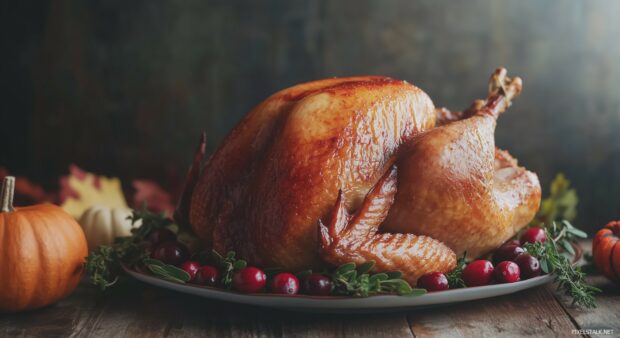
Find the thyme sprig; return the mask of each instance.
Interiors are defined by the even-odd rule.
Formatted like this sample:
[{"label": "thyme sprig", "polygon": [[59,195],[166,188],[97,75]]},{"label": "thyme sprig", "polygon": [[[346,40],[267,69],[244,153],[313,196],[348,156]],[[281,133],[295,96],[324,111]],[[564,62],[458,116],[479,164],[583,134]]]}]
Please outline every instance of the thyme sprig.
[{"label": "thyme sprig", "polygon": [[135,242],[133,236],[116,238],[115,242],[109,246],[100,246],[86,257],[85,267],[88,276],[93,284],[99,287],[102,291],[116,284],[122,274],[122,263],[132,267],[149,256],[142,246]]},{"label": "thyme sprig", "polygon": [[542,272],[553,273],[558,286],[558,290],[563,290],[565,294],[572,298],[572,304],[589,308],[596,307],[594,295],[601,290],[586,283],[585,276],[580,267],[575,266],[571,261],[575,253],[572,245],[579,239],[587,238],[587,234],[570,223],[575,217],[578,198],[575,189],[571,188],[570,181],[566,179],[564,175],[559,173],[552,182],[550,189],[550,195],[541,202],[541,206],[530,226],[540,226],[545,228],[547,240],[543,243],[527,243],[523,246],[528,252],[540,260]]},{"label": "thyme sprig", "polygon": [[461,288],[466,287],[464,280],[462,278],[462,273],[466,265],[466,258],[467,252],[464,252],[463,256],[458,259],[455,269],[450,272],[446,274],[446,276],[448,283],[450,289]]},{"label": "thyme sprig", "polygon": [[[585,279],[585,275],[578,266],[573,265],[570,258],[572,255],[563,254],[564,252],[568,253],[563,244],[558,244],[566,242],[569,233],[566,226],[557,233],[547,230],[547,236],[548,240],[544,243],[527,243],[523,246],[530,254],[539,258],[543,272],[548,273],[553,273],[558,286],[558,290],[563,290],[566,295],[572,298],[572,304],[590,308],[596,307],[594,296],[602,290],[588,284]],[[558,229],[554,222],[553,228]]]}]

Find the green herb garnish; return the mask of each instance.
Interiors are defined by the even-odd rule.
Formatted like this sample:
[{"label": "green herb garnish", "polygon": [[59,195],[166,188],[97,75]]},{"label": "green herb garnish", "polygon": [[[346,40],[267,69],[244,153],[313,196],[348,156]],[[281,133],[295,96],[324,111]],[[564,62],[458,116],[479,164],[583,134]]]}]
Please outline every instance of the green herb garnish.
[{"label": "green herb garnish", "polygon": [[461,288],[466,287],[466,286],[462,278],[462,272],[466,265],[466,258],[467,252],[464,252],[463,256],[458,259],[455,269],[448,273],[446,275],[450,289]]},{"label": "green herb garnish", "polygon": [[158,260],[154,259],[144,259],[143,262],[144,264],[152,273],[161,278],[171,281],[182,283],[188,282],[191,278],[189,274],[185,271],[173,265],[166,264]]},{"label": "green herb garnish", "polygon": [[578,199],[575,189],[571,188],[570,183],[563,174],[558,174],[551,184],[550,195],[541,202],[541,206],[535,218],[529,226],[541,226],[545,228],[547,237],[546,243],[527,243],[523,246],[530,254],[537,257],[540,261],[542,271],[546,273],[553,273],[559,288],[572,298],[572,304],[590,308],[596,306],[594,296],[601,290],[586,283],[585,275],[580,268],[573,265],[571,261],[575,253],[572,245],[579,239],[587,238],[587,234],[574,226],[569,222],[575,218]]},{"label": "green herb garnish", "polygon": [[[172,220],[166,217],[164,213],[157,214],[150,212],[146,209],[146,205],[143,205],[141,210],[134,210],[132,214],[127,219],[131,220],[134,227],[131,231],[133,239],[143,241],[148,237],[150,233],[157,229],[165,228],[169,228],[176,230],[178,227]],[[142,222],[140,226],[135,226],[138,222]]]},{"label": "green herb garnish", "polygon": [[355,263],[350,263],[344,264],[337,268],[333,273],[329,274],[333,284],[333,288],[332,292],[337,295],[364,297],[377,294],[396,294],[404,296],[416,296],[426,294],[426,289],[412,288],[408,282],[401,278],[402,274],[399,272],[392,272],[371,274],[370,272],[375,265],[375,261],[369,261],[357,267]]},{"label": "green herb garnish", "polygon": [[[176,225],[162,214],[155,214],[147,211],[144,207],[142,211],[134,211],[130,218],[133,225],[142,224],[133,228],[131,236],[118,238],[109,246],[100,246],[86,258],[86,269],[92,283],[104,290],[115,284],[123,273],[122,266],[135,267],[143,267],[154,275],[163,279],[180,283],[184,283],[190,280],[189,274],[175,266],[166,264],[158,260],[151,259],[147,248],[144,244],[147,238],[152,231],[163,228],[175,229]],[[353,263],[344,264],[330,273],[324,273],[331,279],[333,286],[333,294],[363,297],[376,294],[396,294],[410,296],[425,294],[426,290],[413,288],[402,278],[402,274],[397,271],[371,274],[376,262],[370,261],[357,266]],[[213,249],[210,254],[200,260],[210,261],[221,271],[220,287],[231,289],[234,273],[246,267],[248,262],[237,258],[235,251],[229,251],[223,256]],[[279,267],[263,270],[270,276],[282,271]],[[311,274],[311,269],[297,273],[301,280]]]},{"label": "green herb garnish", "polygon": [[212,250],[212,255],[213,259],[221,272],[221,278],[220,283],[222,287],[229,289],[231,288],[234,273],[246,267],[248,263],[244,260],[236,259],[236,254],[234,251],[230,251],[224,256],[220,255],[216,250]]},{"label": "green herb garnish", "polygon": [[[539,242],[533,243],[525,243],[524,248],[531,254],[539,258],[543,272],[556,274],[555,281],[558,285],[558,290],[563,290],[566,295],[572,298],[572,304],[590,308],[596,307],[594,295],[602,290],[588,284],[585,279],[585,275],[579,267],[572,265],[570,257],[572,257],[572,246],[570,253],[561,243],[566,243],[568,231],[566,226],[556,234],[547,230],[547,240],[544,244]],[[556,223],[553,223],[552,228],[558,230]],[[563,254],[563,252],[569,253],[570,255]],[[564,221],[570,225],[567,221]]]},{"label": "green herb garnish", "polygon": [[100,288],[102,291],[117,283],[119,277],[122,273],[122,263],[131,266],[140,263],[143,259],[148,258],[148,254],[141,245],[136,242],[133,237],[118,237],[111,246],[100,246],[86,257],[85,267],[88,275],[92,283]]},{"label": "green herb garnish", "polygon": [[[143,207],[141,211],[135,210],[129,218],[134,226],[131,231],[131,236],[116,238],[113,244],[108,246],[101,246],[97,248],[86,257],[85,266],[86,271],[92,283],[97,286],[103,291],[117,283],[123,272],[122,265],[132,267],[140,265],[146,267],[155,274],[170,280],[181,281],[185,278],[179,278],[178,273],[172,272],[172,269],[168,267],[151,269],[150,265],[145,263],[145,260],[149,259],[149,253],[144,244],[147,237],[153,230],[166,227],[170,228],[174,228],[175,226],[172,220],[168,219],[162,214],[155,214],[148,211]],[[137,222],[141,222],[141,226],[136,226]],[[150,260],[151,265],[156,260]]]}]

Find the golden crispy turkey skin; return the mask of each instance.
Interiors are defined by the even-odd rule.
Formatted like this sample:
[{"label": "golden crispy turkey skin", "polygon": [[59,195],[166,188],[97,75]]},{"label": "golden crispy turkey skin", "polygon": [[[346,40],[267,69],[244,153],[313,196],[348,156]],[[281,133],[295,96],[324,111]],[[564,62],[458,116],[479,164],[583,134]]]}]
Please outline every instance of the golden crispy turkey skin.
[{"label": "golden crispy turkey skin", "polygon": [[384,77],[358,77],[326,79],[298,85],[276,93],[253,109],[231,132],[200,171],[198,155],[188,178],[186,205],[179,209],[186,213],[195,232],[205,243],[221,253],[231,249],[252,264],[263,266],[277,266],[293,271],[355,261],[376,260],[377,271],[400,270],[412,284],[425,272],[451,270],[456,262],[455,252],[467,250],[480,255],[494,248],[533,218],[540,201],[540,188],[535,175],[518,166],[507,153],[494,149],[495,120],[520,90],[520,79],[507,79],[503,69],[494,74],[488,100],[475,103],[468,111],[456,113],[436,109],[428,96],[420,89],[406,82]]},{"label": "golden crispy turkey skin", "polygon": [[401,145],[419,133],[432,127],[435,122],[434,107],[429,97],[418,88],[405,82],[383,77],[354,77],[322,80],[303,84],[278,92],[256,107],[237,125],[206,164],[195,188],[190,207],[190,222],[197,235],[219,251],[233,250],[254,264],[283,267],[293,270],[323,265],[318,253],[317,221],[330,213],[341,189],[346,207],[354,209],[360,205],[365,195],[385,172],[387,164]]},{"label": "golden crispy turkey skin", "polygon": [[510,106],[510,98],[517,96],[521,90],[521,79],[507,79],[505,69],[501,69],[492,75],[489,97],[486,101],[476,101],[468,111],[452,116],[453,121],[440,121],[441,125],[421,135],[404,147],[398,162],[400,170],[396,199],[384,224],[382,230],[389,232],[400,232],[426,235],[441,241],[454,250],[459,257],[466,250],[469,258],[474,258],[490,252],[510,238],[531,221],[539,207],[541,196],[540,184],[536,175],[518,166],[516,161],[506,152],[495,148],[494,135],[497,117]]}]

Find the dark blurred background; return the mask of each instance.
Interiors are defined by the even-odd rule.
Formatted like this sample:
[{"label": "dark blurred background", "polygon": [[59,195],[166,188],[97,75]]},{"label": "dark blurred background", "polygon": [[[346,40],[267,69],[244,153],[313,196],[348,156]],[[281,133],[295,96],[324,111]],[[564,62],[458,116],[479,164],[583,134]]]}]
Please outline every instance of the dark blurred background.
[{"label": "dark blurred background", "polygon": [[181,1],[60,0],[3,2],[1,6],[2,48],[0,55],[0,165],[54,190],[59,175],[65,174],[71,162],[88,170],[129,180],[137,177],[164,181],[171,176],[182,176],[203,129],[208,133],[209,150],[213,149],[250,108],[275,91],[300,82],[332,76],[376,74],[405,79],[426,91],[437,105],[459,110],[486,93],[487,79],[493,69],[501,65],[524,79],[524,92],[507,114],[501,117],[497,132],[497,145],[509,149],[524,165],[538,173],[545,188],[557,172],[563,171],[575,185],[581,200],[577,224],[591,230],[620,215],[620,142],[617,137],[620,122],[620,2],[571,0],[383,1],[275,1]]}]

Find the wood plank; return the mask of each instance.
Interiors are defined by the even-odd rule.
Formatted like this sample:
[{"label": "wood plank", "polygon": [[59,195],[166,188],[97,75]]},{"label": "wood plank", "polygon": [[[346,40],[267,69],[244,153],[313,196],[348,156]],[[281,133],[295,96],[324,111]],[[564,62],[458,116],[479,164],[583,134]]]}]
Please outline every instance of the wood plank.
[{"label": "wood plank", "polygon": [[262,317],[260,313],[261,310],[251,307],[247,308],[226,303],[206,300],[184,295],[178,299],[184,305],[175,307],[177,314],[173,324],[168,332],[170,337],[202,337],[206,336],[221,337],[268,337],[281,336],[279,324],[273,319]]},{"label": "wood plank", "polygon": [[322,315],[265,309],[243,306],[232,306],[228,304],[210,302],[203,305],[204,310],[202,315],[197,316],[186,312],[176,326],[171,329],[169,333],[171,337],[194,337],[210,335],[221,337],[273,337],[277,336],[296,337],[358,337],[362,336],[383,337],[413,337],[404,314]]},{"label": "wood plank", "polygon": [[[75,327],[74,336],[107,337],[120,337],[124,336],[139,337],[163,337],[172,319],[169,314],[170,310],[166,305],[165,299],[158,296],[158,290],[144,285],[133,280],[129,284],[124,285],[119,289],[103,294],[96,294],[97,304],[89,313],[78,320]],[[88,285],[83,285],[84,288],[93,288]]]},{"label": "wood plank", "polygon": [[84,280],[73,295],[51,307],[24,313],[0,316],[0,336],[91,337],[201,337],[205,336],[228,337],[352,337],[366,336],[381,337],[413,337],[405,313],[341,315],[322,315],[274,310],[218,302],[148,286],[136,281],[130,281],[121,287],[102,294]]},{"label": "wood plank", "polygon": [[[603,337],[612,335],[616,336],[620,336],[620,287],[607,279],[598,271],[594,265],[585,261],[584,257],[577,264],[582,265],[582,269],[587,275],[587,279],[588,283],[597,287],[603,291],[596,296],[596,301],[597,307],[593,309],[586,309],[571,305],[571,299],[567,296],[559,292],[553,293],[556,298],[575,324],[581,329],[586,330],[594,330],[594,332],[585,332],[586,335],[597,337]],[[592,242],[590,239],[580,241],[580,245],[584,250],[584,254],[591,254]],[[595,331],[597,330],[613,330],[611,331]]]},{"label": "wood plank", "polygon": [[413,337],[404,313],[390,314],[324,315],[259,308],[248,306],[206,301],[202,299],[189,299],[184,294],[182,302],[183,306],[176,309],[180,313],[168,334],[173,337],[189,337],[209,335],[221,337],[271,337],[275,336],[298,337],[357,337],[362,336],[385,337]]},{"label": "wood plank", "polygon": [[[581,329],[588,330],[613,330],[611,336],[620,336],[620,287],[614,284],[601,275],[594,275],[587,278],[589,283],[601,289],[602,293],[596,297],[597,308],[591,309],[585,309],[576,307],[570,305],[570,300],[567,296],[560,294],[555,295],[561,303],[565,310],[573,319]],[[608,337],[611,335],[604,332],[598,334],[588,333],[594,337]]]},{"label": "wood plank", "polygon": [[314,315],[302,314],[295,322],[291,323],[287,321],[283,322],[283,336],[300,337],[321,337],[325,336],[334,337],[361,337],[365,336],[370,337],[414,337],[404,313],[391,313],[387,314],[368,314],[346,315]]},{"label": "wood plank", "polygon": [[[341,315],[320,315],[273,310],[216,302],[132,282],[123,288],[106,294],[100,294],[92,287],[83,283],[74,295],[54,306],[33,312],[0,317],[0,335],[11,336],[27,336],[148,337],[170,336],[267,337],[282,336],[305,337],[363,336],[384,337],[412,337],[414,332],[419,336],[438,336],[442,337],[461,336],[532,335],[569,335],[571,329],[576,328],[546,286],[509,296],[461,304],[456,306],[414,311],[407,315],[403,313]],[[606,318],[618,320],[617,312],[610,312]]]},{"label": "wood plank", "polygon": [[89,313],[94,309],[97,302],[93,289],[80,286],[70,297],[46,308],[21,313],[0,315],[0,336],[17,337],[65,337],[71,335],[75,330],[75,325],[81,318]]},{"label": "wood plank", "polygon": [[482,337],[515,336],[573,336],[570,331],[576,328],[570,318],[564,311],[551,292],[551,286],[542,286],[534,289],[510,295],[472,302],[446,307],[442,307],[413,311],[408,316],[412,329],[417,335],[425,337]]}]

